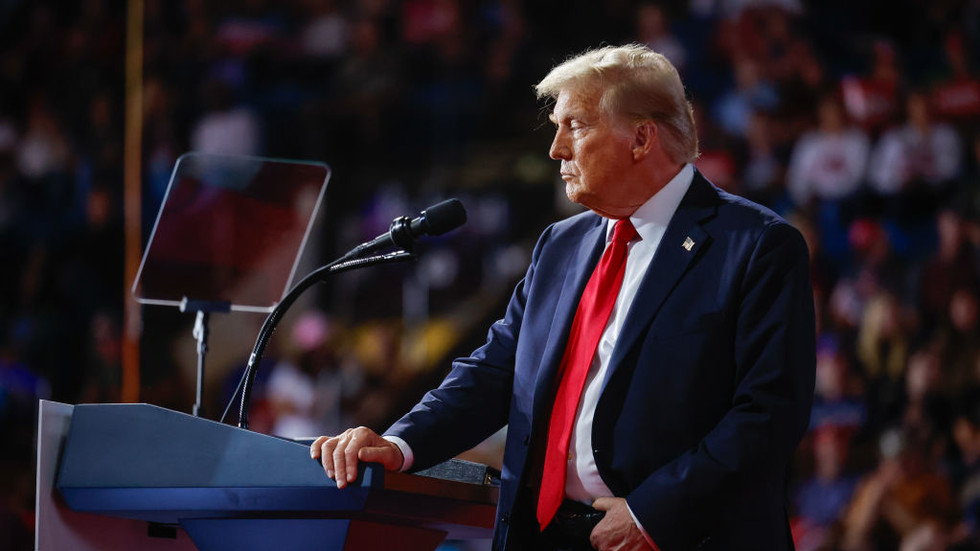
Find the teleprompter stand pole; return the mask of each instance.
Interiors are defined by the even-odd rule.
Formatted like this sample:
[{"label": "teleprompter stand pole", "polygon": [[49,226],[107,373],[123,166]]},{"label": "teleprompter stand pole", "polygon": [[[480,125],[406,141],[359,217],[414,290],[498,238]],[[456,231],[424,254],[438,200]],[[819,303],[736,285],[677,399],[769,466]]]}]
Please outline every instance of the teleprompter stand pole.
[{"label": "teleprompter stand pole", "polygon": [[197,341],[197,371],[196,396],[192,412],[195,417],[203,417],[203,391],[205,367],[205,358],[208,347],[207,342],[209,335],[209,317],[211,313],[226,313],[230,311],[231,303],[223,301],[210,301],[192,300],[184,297],[180,304],[180,312],[196,311],[196,318],[192,334]]}]

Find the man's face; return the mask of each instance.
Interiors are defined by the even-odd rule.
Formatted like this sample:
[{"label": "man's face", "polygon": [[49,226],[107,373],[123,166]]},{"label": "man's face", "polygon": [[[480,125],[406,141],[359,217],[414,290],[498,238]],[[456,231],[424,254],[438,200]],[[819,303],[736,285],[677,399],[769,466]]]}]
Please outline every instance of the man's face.
[{"label": "man's face", "polygon": [[618,218],[626,216],[646,200],[642,193],[638,195],[635,189],[631,189],[629,173],[634,163],[632,148],[633,144],[633,125],[603,113],[599,106],[601,92],[594,90],[563,90],[558,96],[551,118],[556,126],[556,134],[549,154],[551,158],[561,161],[561,175],[566,184],[566,193],[569,199],[607,217]]}]

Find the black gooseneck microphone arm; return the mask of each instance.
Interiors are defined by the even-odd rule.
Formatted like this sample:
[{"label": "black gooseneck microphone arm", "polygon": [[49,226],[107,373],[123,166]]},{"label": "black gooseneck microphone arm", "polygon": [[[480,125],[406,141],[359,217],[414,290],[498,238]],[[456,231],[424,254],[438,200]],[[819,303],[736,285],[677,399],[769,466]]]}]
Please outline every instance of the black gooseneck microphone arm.
[{"label": "black gooseneck microphone arm", "polygon": [[238,427],[248,429],[248,410],[251,392],[258,366],[268,342],[282,317],[300,295],[313,285],[322,281],[329,275],[367,266],[404,261],[414,259],[416,255],[407,251],[401,250],[396,252],[364,258],[347,260],[340,259],[318,269],[308,275],[290,290],[267,317],[261,328],[244,373],[229,403],[221,417],[220,422],[224,422],[237,394],[241,391],[241,396]]},{"label": "black gooseneck microphone arm", "polygon": [[[224,423],[236,396],[241,393],[238,427],[248,429],[248,409],[251,391],[258,365],[268,342],[281,318],[298,297],[315,283],[322,281],[329,275],[367,266],[404,261],[416,258],[411,251],[417,239],[423,235],[441,235],[465,223],[466,211],[458,199],[450,199],[427,208],[419,217],[410,220],[406,217],[399,217],[392,222],[389,232],[353,249],[342,257],[310,273],[289,291],[267,317],[261,329],[248,361],[245,371],[219,421]],[[358,257],[393,246],[400,247],[398,251],[364,258]]]}]

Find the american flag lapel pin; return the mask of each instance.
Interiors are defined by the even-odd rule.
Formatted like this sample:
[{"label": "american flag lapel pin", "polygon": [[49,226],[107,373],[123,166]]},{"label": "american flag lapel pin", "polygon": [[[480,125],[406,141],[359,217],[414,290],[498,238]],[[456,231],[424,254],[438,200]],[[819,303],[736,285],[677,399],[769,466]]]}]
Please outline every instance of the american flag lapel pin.
[{"label": "american flag lapel pin", "polygon": [[695,243],[690,236],[687,236],[685,240],[682,245],[685,250],[690,251],[691,251]]}]

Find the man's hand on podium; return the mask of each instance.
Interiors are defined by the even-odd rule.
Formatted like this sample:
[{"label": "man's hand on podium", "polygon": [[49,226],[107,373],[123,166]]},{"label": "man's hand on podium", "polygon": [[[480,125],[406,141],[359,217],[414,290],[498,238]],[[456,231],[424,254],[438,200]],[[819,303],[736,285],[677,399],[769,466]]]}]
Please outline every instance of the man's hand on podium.
[{"label": "man's hand on podium", "polygon": [[363,426],[347,430],[335,437],[320,436],[311,445],[311,458],[319,458],[328,476],[336,481],[339,489],[356,479],[358,471],[358,461],[380,463],[388,470],[399,470],[404,460],[401,450],[393,443],[383,438],[369,428]]}]

